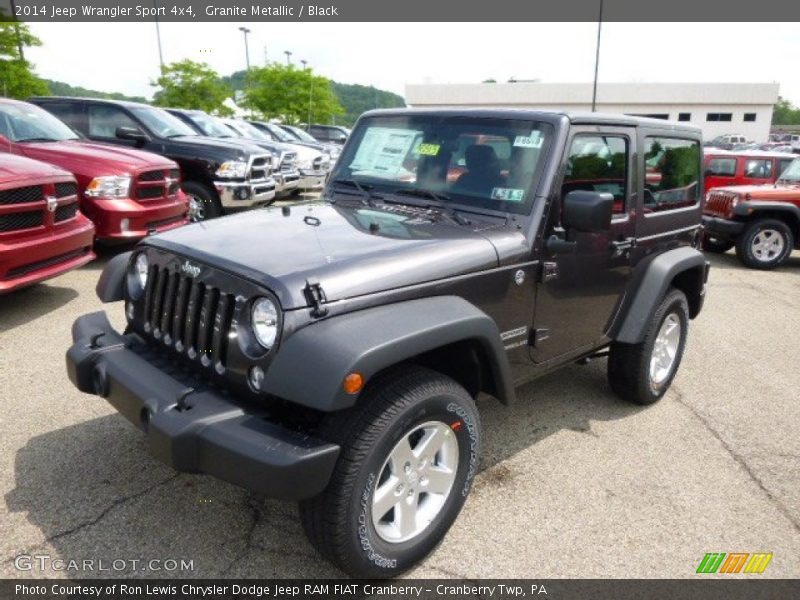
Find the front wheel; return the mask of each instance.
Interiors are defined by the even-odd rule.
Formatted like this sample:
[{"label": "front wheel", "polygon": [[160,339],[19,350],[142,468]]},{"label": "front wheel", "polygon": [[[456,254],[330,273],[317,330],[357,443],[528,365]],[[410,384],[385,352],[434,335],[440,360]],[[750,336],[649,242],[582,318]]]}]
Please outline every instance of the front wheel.
[{"label": "front wheel", "polygon": [[794,247],[794,238],[791,228],[781,220],[765,218],[757,220],[751,223],[736,241],[736,252],[738,257],[747,267],[764,270],[773,269],[780,266],[787,261]]},{"label": "front wheel", "polygon": [[687,339],[689,316],[688,303],[685,295],[682,291],[673,288],[668,291],[652,317],[643,340],[638,344],[612,343],[608,361],[608,377],[612,390],[622,398],[635,403],[645,405],[655,403],[665,394],[676,374],[681,361]]},{"label": "front wheel", "polygon": [[467,497],[477,468],[480,439],[479,419],[473,400],[466,390],[451,379],[433,371],[416,367],[404,367],[380,376],[368,386],[354,409],[329,415],[317,435],[341,445],[341,453],[329,485],[320,496],[300,504],[301,520],[310,541],[327,558],[348,574],[363,578],[393,577],[416,565],[438,545],[458,515]]},{"label": "front wheel", "polygon": [[189,200],[189,218],[191,222],[198,222],[218,217],[223,214],[221,204],[216,193],[204,184],[192,181],[183,183],[182,188]]}]

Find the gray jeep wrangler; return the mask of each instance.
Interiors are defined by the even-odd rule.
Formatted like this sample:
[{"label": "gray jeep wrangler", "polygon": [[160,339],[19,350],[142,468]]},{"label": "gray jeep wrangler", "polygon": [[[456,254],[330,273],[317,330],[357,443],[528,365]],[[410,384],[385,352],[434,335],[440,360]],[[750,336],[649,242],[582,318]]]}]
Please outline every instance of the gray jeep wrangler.
[{"label": "gray jeep wrangler", "polygon": [[358,577],[391,577],[416,565],[442,540],[467,498],[479,465],[481,426],[474,399],[481,392],[512,404],[517,386],[561,366],[591,357],[607,356],[610,385],[624,400],[647,405],[662,398],[676,375],[686,343],[689,321],[700,313],[709,266],[699,250],[703,191],[701,139],[698,129],[665,122],[621,116],[500,110],[397,111],[368,112],[358,121],[319,202],[262,209],[153,236],[108,263],[97,286],[101,301],[123,301],[128,328],[118,334],[101,311],[77,319],[66,362],[71,380],[81,391],[102,396],[146,435],[152,454],[179,471],[210,474],[264,495],[299,501],[301,519],[312,545],[344,571]]}]

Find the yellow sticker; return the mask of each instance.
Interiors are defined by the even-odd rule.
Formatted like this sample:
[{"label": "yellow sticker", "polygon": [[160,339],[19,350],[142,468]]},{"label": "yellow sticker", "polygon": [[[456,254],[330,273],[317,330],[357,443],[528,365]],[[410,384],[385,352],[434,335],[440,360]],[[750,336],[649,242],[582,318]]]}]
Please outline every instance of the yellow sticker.
[{"label": "yellow sticker", "polygon": [[434,156],[438,155],[440,149],[440,145],[436,144],[428,143],[423,143],[418,146],[417,151],[418,155],[425,156]]}]

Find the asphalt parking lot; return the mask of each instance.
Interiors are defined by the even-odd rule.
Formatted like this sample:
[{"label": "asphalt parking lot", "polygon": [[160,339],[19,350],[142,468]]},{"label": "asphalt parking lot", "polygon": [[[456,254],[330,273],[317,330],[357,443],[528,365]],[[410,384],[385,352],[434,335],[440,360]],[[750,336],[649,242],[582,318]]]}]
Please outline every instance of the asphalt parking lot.
[{"label": "asphalt parking lot", "polygon": [[[479,401],[485,431],[482,469],[464,511],[440,548],[411,575],[421,577],[692,577],[705,552],[772,552],[775,556],[762,577],[800,577],[800,371],[797,367],[800,345],[800,253],[795,253],[787,266],[775,272],[753,272],[740,266],[733,253],[713,257],[706,307],[700,318],[692,323],[687,353],[672,390],[659,404],[648,408],[630,406],[612,395],[605,379],[605,360],[571,367],[525,386],[515,407],[506,408],[489,398]],[[293,504],[261,499],[211,477],[177,474],[148,456],[142,436],[102,400],[76,392],[65,375],[64,360],[72,322],[79,314],[102,309],[93,288],[109,253],[100,260],[44,284],[0,298],[0,512],[0,577],[182,576],[187,577],[320,577],[341,575],[318,556],[304,538]],[[193,570],[149,573],[126,566],[123,571],[82,572],[19,570],[18,555],[45,555],[66,560],[193,560]],[[122,306],[108,306],[113,324],[123,325]]]}]

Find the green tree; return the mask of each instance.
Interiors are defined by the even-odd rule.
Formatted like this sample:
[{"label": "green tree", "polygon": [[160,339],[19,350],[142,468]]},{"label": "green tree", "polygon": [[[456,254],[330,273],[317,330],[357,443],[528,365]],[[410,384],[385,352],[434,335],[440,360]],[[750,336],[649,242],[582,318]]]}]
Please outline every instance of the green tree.
[{"label": "green tree", "polygon": [[288,124],[306,123],[309,119],[309,113],[312,122],[323,123],[330,122],[334,116],[344,115],[344,110],[331,88],[331,82],[326,78],[315,74],[309,69],[298,69],[293,65],[283,65],[279,63],[272,63],[267,66],[252,68],[247,75],[244,106],[268,119],[277,118]]},{"label": "green tree", "polygon": [[26,24],[1,20],[0,25],[0,94],[8,97],[24,99],[32,95],[42,95],[50,93],[46,83],[37,77],[33,71],[33,65],[22,57],[20,53],[20,48],[40,46],[42,42],[32,34]]},{"label": "green tree", "polygon": [[777,102],[774,107],[772,122],[773,125],[800,125],[800,108],[795,107],[789,100],[779,97]]},{"label": "green tree", "polygon": [[232,90],[222,81],[217,73],[206,63],[199,63],[188,59],[164,65],[161,70],[161,75],[155,82],[151,82],[152,86],[160,88],[154,95],[153,104],[160,106],[190,109],[196,109],[225,116],[232,114],[231,110],[222,103],[232,95]]}]

